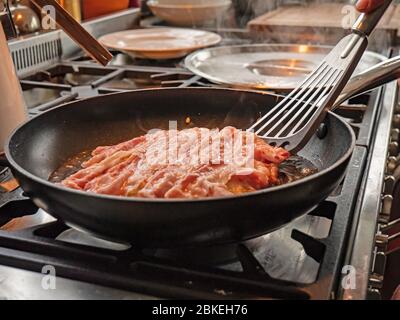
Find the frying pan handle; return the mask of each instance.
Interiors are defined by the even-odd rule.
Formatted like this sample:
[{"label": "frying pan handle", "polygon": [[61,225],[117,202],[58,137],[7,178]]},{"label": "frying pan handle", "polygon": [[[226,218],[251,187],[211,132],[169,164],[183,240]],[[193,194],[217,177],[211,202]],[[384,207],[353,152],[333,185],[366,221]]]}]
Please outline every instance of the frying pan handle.
[{"label": "frying pan handle", "polygon": [[0,227],[8,222],[13,219],[21,216],[32,215],[38,211],[38,207],[34,204],[30,198],[24,196],[22,188],[18,188],[12,192],[4,193],[2,195],[2,200],[4,200],[4,203],[0,205]]},{"label": "frying pan handle", "polygon": [[[21,188],[16,188],[15,190],[8,192],[1,192],[0,215],[0,227],[6,223],[14,218],[21,216],[35,214],[38,210],[38,208],[29,197],[26,196]],[[10,165],[4,153],[0,153],[0,166],[9,167]]]},{"label": "frying pan handle", "polygon": [[377,8],[373,11],[369,13],[365,13],[361,14],[357,20],[352,28],[352,31],[363,36],[367,36],[368,37],[372,32],[384,14],[386,10],[392,2],[392,0],[383,0],[383,3]]},{"label": "frying pan handle", "polygon": [[390,59],[384,61],[362,72],[351,78],[336,101],[332,108],[333,111],[345,101],[352,97],[360,94],[383,85],[396,79],[400,78],[400,56],[397,56]]},{"label": "frying pan handle", "polygon": [[5,153],[0,153],[0,166],[7,167],[11,166],[10,165],[6,157]]}]

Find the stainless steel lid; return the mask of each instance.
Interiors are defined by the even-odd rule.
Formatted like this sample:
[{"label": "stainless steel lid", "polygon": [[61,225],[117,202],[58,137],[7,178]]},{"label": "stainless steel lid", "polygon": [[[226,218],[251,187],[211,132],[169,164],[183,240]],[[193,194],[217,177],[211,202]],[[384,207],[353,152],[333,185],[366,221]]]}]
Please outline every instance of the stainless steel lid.
[{"label": "stainless steel lid", "polygon": [[[207,79],[212,82],[227,85],[233,87],[260,89],[267,89],[279,91],[291,90],[297,86],[306,76],[310,72],[319,64],[331,49],[329,46],[320,46],[285,44],[255,44],[251,45],[247,45],[216,47],[197,51],[190,55],[185,60],[185,66],[194,73]],[[354,73],[358,73],[386,59],[384,56],[371,52],[366,52]]]}]

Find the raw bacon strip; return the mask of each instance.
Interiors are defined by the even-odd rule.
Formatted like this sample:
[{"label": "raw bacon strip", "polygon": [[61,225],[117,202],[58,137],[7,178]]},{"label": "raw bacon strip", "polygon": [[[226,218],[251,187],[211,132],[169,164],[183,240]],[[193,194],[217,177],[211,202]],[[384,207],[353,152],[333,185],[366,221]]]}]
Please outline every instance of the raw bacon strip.
[{"label": "raw bacon strip", "polygon": [[125,142],[124,142],[114,146],[101,146],[96,148],[92,153],[92,158],[82,164],[82,167],[85,168],[97,163],[101,162],[109,156],[118,151],[127,151],[131,150],[135,147],[141,143],[145,142],[146,140],[145,136],[141,136]]},{"label": "raw bacon strip", "polygon": [[278,164],[289,158],[290,155],[288,151],[283,148],[276,148],[271,146],[261,139],[262,138],[257,137],[255,139],[255,159],[262,161],[266,161]]},{"label": "raw bacon strip", "polygon": [[165,131],[161,130],[112,146],[98,147],[92,153],[92,158],[84,163],[81,170],[62,181],[63,185],[76,189],[104,194],[153,198],[192,198],[224,196],[257,190],[278,184],[279,164],[291,155],[285,149],[272,147],[260,138],[249,132],[243,132],[232,127],[227,127],[219,131],[199,128]]},{"label": "raw bacon strip", "polygon": [[119,164],[123,161],[131,156],[131,153],[128,151],[118,151],[108,157],[103,159],[101,162],[93,164],[92,166],[84,168],[71,176],[62,183],[72,181],[78,186],[83,189],[85,189],[86,185],[97,177],[107,173],[108,170]]}]

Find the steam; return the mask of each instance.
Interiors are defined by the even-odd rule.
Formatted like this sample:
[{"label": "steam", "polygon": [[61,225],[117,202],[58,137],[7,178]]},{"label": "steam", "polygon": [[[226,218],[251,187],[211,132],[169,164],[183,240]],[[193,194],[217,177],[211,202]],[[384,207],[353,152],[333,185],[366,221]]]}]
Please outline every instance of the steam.
[{"label": "steam", "polygon": [[[232,4],[228,10],[222,11],[217,15],[216,19],[211,19],[200,24],[193,21],[191,27],[197,29],[203,29],[218,32],[224,36],[224,44],[267,43],[271,44],[276,43],[306,44],[313,45],[334,45],[344,36],[349,33],[350,28],[359,14],[354,7],[355,0],[337,0],[333,1],[329,0],[231,0]],[[333,3],[343,4],[341,10],[342,20],[337,22],[338,27],[324,26],[317,27],[299,26],[293,26],[277,28],[271,28],[268,30],[257,31],[251,32],[250,38],[246,33],[248,23],[253,19],[284,6],[308,6],[312,4],[316,4]],[[369,50],[382,52],[391,46],[394,35],[390,35],[387,31],[379,30],[371,37]],[[190,6],[193,0],[181,0],[179,4],[186,3]],[[209,0],[205,0],[200,2],[202,4],[214,2]],[[236,30],[236,32],[231,32],[228,30]],[[189,16],[192,12],[188,10]]]},{"label": "steam", "polygon": [[[278,28],[273,27],[263,30],[252,30],[251,36],[254,42],[259,43],[286,43],[316,45],[335,45],[344,36],[349,33],[352,26],[359,14],[354,7],[355,0],[338,0],[332,2],[343,4],[341,10],[342,21],[338,21],[337,25],[342,27],[332,27],[328,25],[319,27],[299,26],[291,26],[287,27],[283,26]],[[305,6],[313,4],[333,3],[328,0],[314,0],[310,1],[298,0],[259,1],[258,1],[259,0],[251,1],[252,5],[251,9],[256,17],[282,6]],[[374,51],[383,52],[391,46],[393,41],[392,36],[388,31],[382,30],[376,30],[370,38],[370,44],[368,49]],[[276,5],[274,9],[273,1]]]}]

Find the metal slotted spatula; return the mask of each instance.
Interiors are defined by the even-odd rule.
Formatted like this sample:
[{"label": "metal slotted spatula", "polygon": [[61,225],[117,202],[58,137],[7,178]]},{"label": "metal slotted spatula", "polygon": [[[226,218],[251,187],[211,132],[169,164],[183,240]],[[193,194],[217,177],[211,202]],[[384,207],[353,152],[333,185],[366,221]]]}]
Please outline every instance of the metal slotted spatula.
[{"label": "metal slotted spatula", "polygon": [[393,0],[385,0],[381,6],[369,14],[361,14],[352,29],[352,34],[345,37],[338,43],[315,70],[296,88],[270,111],[249,128],[269,143],[284,147],[290,151],[295,152],[301,149],[316,131],[330,109],[333,105],[343,89],[358,63],[367,46],[369,36],[390,4]]}]

